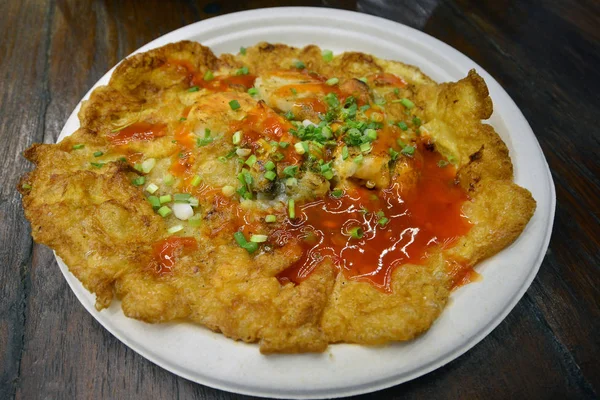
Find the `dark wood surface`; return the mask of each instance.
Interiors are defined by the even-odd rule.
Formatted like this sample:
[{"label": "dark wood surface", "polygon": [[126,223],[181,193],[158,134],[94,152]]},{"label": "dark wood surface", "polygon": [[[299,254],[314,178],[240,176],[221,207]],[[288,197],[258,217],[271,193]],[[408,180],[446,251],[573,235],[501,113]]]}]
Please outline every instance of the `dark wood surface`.
[{"label": "dark wood surface", "polygon": [[425,31],[454,47],[480,64],[500,82],[524,113],[535,132],[552,170],[558,201],[552,241],[540,271],[529,290],[505,321],[477,346],[450,364],[414,381],[370,395],[363,398],[467,398],[472,399],[539,398],[597,398],[600,390],[600,135],[600,3],[596,1],[526,0],[428,0],[290,1],[258,0],[223,1],[148,1],[8,0],[0,3],[0,315],[0,399],[73,398],[155,399],[170,398],[230,399],[243,397],[195,384],[163,370],[133,352],[107,332],[84,310],[68,287],[49,249],[33,243],[15,186],[19,176],[31,167],[20,155],[33,142],[54,142],[70,112],[95,81],[127,54],[159,36],[187,24],[234,11],[279,5],[312,5],[345,8],[382,16]]}]

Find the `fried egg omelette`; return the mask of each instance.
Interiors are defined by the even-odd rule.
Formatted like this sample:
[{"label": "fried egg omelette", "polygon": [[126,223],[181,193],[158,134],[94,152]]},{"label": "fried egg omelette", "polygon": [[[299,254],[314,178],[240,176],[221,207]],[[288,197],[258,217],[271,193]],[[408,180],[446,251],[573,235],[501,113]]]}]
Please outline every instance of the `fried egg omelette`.
[{"label": "fried egg omelette", "polygon": [[476,263],[501,251],[520,235],[536,209],[530,191],[515,185],[508,149],[491,126],[483,123],[493,111],[485,81],[473,70],[458,82],[437,84],[415,67],[351,51],[337,55],[312,45],[300,49],[281,44],[263,43],[218,57],[198,42],[181,41],[129,57],[116,67],[108,85],[96,88],[79,112],[80,128],[57,144],[34,144],[24,154],[37,167],[20,179],[19,188],[34,240],[55,250],[85,287],[96,296],[96,309],[106,309],[114,298],[120,298],[124,315],[147,322],[192,321],[236,340],[259,343],[261,353],[323,352],[329,344],[341,342],[372,345],[409,340],[426,331],[441,313],[453,288],[471,280]]}]

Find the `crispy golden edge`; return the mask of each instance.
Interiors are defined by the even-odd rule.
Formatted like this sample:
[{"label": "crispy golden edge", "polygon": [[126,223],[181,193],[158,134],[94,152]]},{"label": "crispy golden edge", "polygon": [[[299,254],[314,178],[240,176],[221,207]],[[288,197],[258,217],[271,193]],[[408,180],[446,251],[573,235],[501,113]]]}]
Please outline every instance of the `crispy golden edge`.
[{"label": "crispy golden edge", "polygon": [[[108,87],[99,87],[83,105],[79,115],[84,139],[102,141],[97,135],[101,132],[105,134],[113,121],[135,112],[148,104],[148,94],[169,88],[152,86],[152,72],[172,58],[188,61],[199,71],[237,68],[246,64],[255,75],[277,68],[287,69],[293,61],[302,60],[309,69],[324,75],[348,78],[382,72],[392,72],[406,80],[416,97],[417,111],[425,120],[436,120],[454,136],[448,138],[431,128],[431,137],[440,143],[439,151],[458,158],[458,179],[472,197],[464,211],[475,224],[475,229],[448,253],[448,257],[470,257],[473,264],[496,253],[516,239],[534,212],[535,202],[528,191],[512,183],[512,167],[507,148],[490,126],[480,123],[491,115],[492,106],[485,82],[473,71],[459,83],[437,85],[417,68],[393,61],[381,60],[363,53],[344,53],[328,63],[323,60],[320,48],[313,46],[297,49],[285,45],[262,43],[247,49],[246,55],[224,55],[217,59],[208,48],[192,42],[180,42],[127,58],[115,71]],[[394,293],[390,295],[381,293],[366,282],[348,281],[339,273],[334,285],[331,268],[324,268],[294,290],[287,287],[278,290],[273,278],[264,279],[265,288],[274,293],[275,304],[271,304],[268,312],[280,316],[279,320],[290,322],[249,329],[238,324],[245,316],[237,314],[238,319],[225,317],[232,309],[222,309],[218,314],[209,309],[195,316],[188,303],[169,314],[169,303],[159,304],[152,314],[143,315],[127,301],[132,292],[126,284],[140,274],[120,271],[109,279],[85,286],[97,294],[99,308],[107,306],[115,291],[123,300],[123,309],[127,315],[152,322],[181,318],[189,318],[233,338],[252,342],[260,339],[262,352],[323,351],[329,342],[341,341],[374,344],[395,340],[407,340],[426,330],[439,314],[446,303],[452,285],[445,273],[444,255],[432,256],[426,267],[428,272],[424,275],[420,266],[406,266],[394,272],[393,283]],[[24,154],[39,167],[23,177],[19,185],[27,217],[32,223],[34,239],[56,248],[65,247],[58,251],[79,279],[83,278],[76,254],[68,254],[70,243],[63,235],[58,242],[39,232],[41,226],[52,222],[40,219],[33,200],[52,178],[44,169],[51,171],[57,166],[42,162],[45,153],[66,152],[74,142],[68,138],[59,145],[34,145]],[[128,183],[123,169],[117,166],[105,173],[85,176],[102,186],[116,179],[135,204],[144,197]],[[498,202],[496,197],[498,193],[511,200],[494,210],[493,224],[486,220],[486,210]],[[79,169],[76,162],[67,159],[58,171],[71,172]],[[303,305],[296,311],[285,306],[304,299],[317,299]],[[174,292],[170,282],[161,282],[172,295],[171,301],[183,301]],[[492,244],[485,240],[485,229],[493,227]],[[444,139],[461,144],[458,148],[444,148]],[[147,242],[139,253],[129,256],[134,260],[148,252]],[[141,215],[154,215],[143,200]],[[73,179],[72,175],[60,174],[66,185]],[[24,182],[33,183],[32,191],[21,188]],[[453,106],[456,99],[465,100],[465,106]],[[396,307],[389,307],[389,298],[395,299]],[[158,233],[148,235],[149,240],[159,238]],[[397,318],[420,314],[420,318]],[[424,280],[414,283],[415,274]],[[149,288],[156,288],[156,282],[152,282]],[[177,83],[185,88],[187,82]],[[475,239],[477,246],[469,246]],[[219,300],[209,304],[221,304]]]}]

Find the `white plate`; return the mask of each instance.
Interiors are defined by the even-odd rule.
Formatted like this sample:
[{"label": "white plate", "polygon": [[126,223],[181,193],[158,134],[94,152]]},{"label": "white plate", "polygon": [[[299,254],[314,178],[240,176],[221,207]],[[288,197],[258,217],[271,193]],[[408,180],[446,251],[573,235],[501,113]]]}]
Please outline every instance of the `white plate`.
[{"label": "white plate", "polygon": [[[250,46],[260,41],[279,42],[297,46],[312,44],[338,52],[355,50],[416,65],[436,81],[453,81],[463,78],[472,67],[486,80],[494,105],[494,113],[490,122],[508,146],[515,168],[515,182],[530,190],[537,202],[537,210],[523,233],[514,244],[477,267],[484,280],[463,287],[453,293],[450,304],[430,330],[419,338],[407,343],[374,348],[351,345],[332,345],[325,354],[283,355],[262,356],[257,346],[239,343],[191,323],[151,325],[125,317],[116,301],[108,310],[97,312],[94,307],[94,298],[68,270],[62,261],[58,260],[61,269],[73,291],[84,306],[106,329],[128,346],[152,362],[187,379],[216,388],[239,393],[271,397],[302,398],[340,397],[383,389],[421,376],[455,359],[479,342],[501,322],[521,298],[536,275],[549,243],[555,208],[555,192],[549,169],[533,132],[522,114],[510,97],[490,75],[468,58],[449,46],[421,32],[394,22],[363,14],[323,8],[274,8],[231,14],[196,23],[172,32],[140,48],[140,52],[184,39],[199,41],[217,53],[237,52],[240,46]],[[67,121],[59,140],[73,132],[80,126],[76,116],[79,105]],[[93,88],[107,83],[113,68]]]}]

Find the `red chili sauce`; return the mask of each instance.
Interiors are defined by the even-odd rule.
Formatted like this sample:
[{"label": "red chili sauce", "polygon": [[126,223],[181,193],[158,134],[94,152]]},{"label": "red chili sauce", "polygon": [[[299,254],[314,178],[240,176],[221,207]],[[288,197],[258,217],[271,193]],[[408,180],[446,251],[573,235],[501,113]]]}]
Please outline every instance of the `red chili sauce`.
[{"label": "red chili sauce", "polygon": [[[279,245],[296,240],[304,249],[303,257],[278,276],[281,282],[291,281],[297,283],[303,281],[324,258],[328,258],[350,279],[370,282],[383,292],[390,292],[391,275],[395,268],[407,263],[420,264],[427,258],[429,250],[438,245],[444,248],[452,246],[458,237],[465,235],[472,225],[461,213],[461,205],[468,199],[466,194],[455,182],[456,170],[451,165],[441,169],[437,164],[442,158],[438,153],[426,150],[421,146],[420,156],[415,158],[415,165],[421,173],[418,183],[408,190],[403,190],[400,184],[395,183],[385,190],[371,190],[357,186],[338,199],[331,197],[297,206],[297,219],[287,222],[286,228],[273,233],[271,240]],[[361,239],[351,238],[349,231],[359,226],[365,234]],[[379,223],[381,216],[376,213],[381,211],[389,221],[383,225]]]},{"label": "red chili sauce", "polygon": [[153,267],[156,273],[161,274],[167,273],[171,271],[177,259],[186,251],[193,251],[197,249],[197,240],[191,237],[179,237],[173,236],[158,242],[153,245],[153,260],[151,263],[151,267]]},{"label": "red chili sauce", "polygon": [[165,136],[167,133],[165,124],[153,124],[146,122],[137,122],[132,124],[113,134],[107,136],[108,140],[114,145],[122,145],[127,144],[133,141],[151,140],[156,138]]}]

